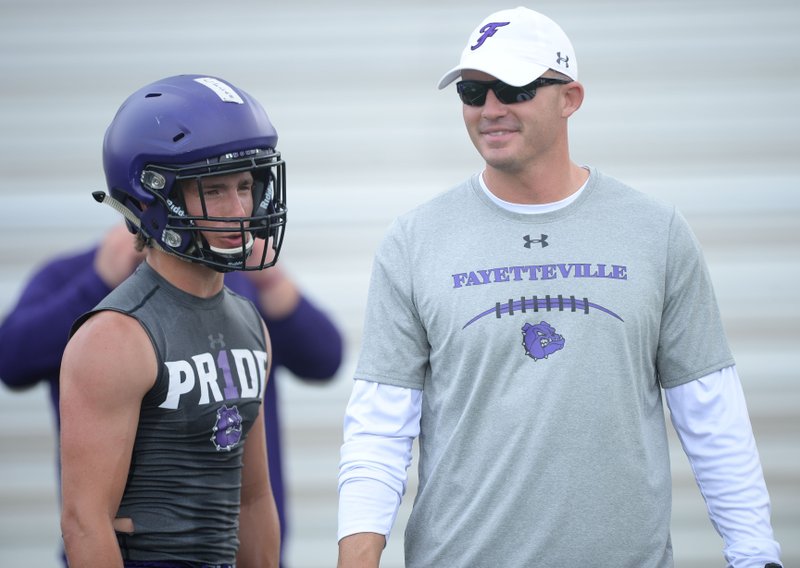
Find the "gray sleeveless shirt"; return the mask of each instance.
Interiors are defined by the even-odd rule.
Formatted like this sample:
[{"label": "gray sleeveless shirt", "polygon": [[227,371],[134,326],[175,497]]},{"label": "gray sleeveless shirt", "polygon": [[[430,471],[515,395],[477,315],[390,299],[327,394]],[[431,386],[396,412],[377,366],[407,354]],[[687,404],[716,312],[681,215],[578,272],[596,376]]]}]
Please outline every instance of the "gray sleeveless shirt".
[{"label": "gray sleeveless shirt", "polygon": [[143,262],[136,272],[105,298],[97,307],[76,322],[73,331],[97,311],[112,310],[136,317],[150,337],[156,354],[159,372],[154,385],[143,399],[127,483],[117,516],[133,518],[134,534],[117,534],[124,560],[181,560],[215,564],[234,563],[237,550],[243,443],[258,413],[266,381],[266,351],[261,317],[250,301],[226,289],[210,299],[199,298],[178,290]]}]

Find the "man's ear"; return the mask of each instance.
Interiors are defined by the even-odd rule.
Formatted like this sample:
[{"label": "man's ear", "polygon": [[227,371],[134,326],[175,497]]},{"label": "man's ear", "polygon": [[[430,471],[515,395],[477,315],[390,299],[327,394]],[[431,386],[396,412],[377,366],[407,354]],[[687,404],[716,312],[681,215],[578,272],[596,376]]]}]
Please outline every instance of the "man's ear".
[{"label": "man's ear", "polygon": [[563,95],[564,105],[562,109],[562,115],[565,119],[569,117],[580,108],[584,99],[584,88],[582,84],[576,81],[574,81],[563,87]]}]

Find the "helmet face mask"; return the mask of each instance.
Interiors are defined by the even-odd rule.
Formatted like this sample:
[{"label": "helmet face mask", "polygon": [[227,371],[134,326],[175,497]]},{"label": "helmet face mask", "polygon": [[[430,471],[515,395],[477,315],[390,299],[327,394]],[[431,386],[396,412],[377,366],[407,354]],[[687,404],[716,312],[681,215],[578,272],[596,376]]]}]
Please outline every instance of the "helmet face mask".
[{"label": "helmet face mask", "polygon": [[[178,166],[150,165],[142,171],[142,186],[151,192],[160,205],[156,207],[146,207],[142,217],[151,222],[150,226],[162,228],[160,240],[168,251],[184,259],[205,264],[219,271],[242,270],[260,270],[276,263],[282,244],[286,219],[285,184],[285,165],[278,152],[256,149],[247,152],[247,157],[234,159],[227,155],[207,163]],[[251,209],[242,216],[233,217],[219,216],[207,205],[204,188],[217,177],[245,173],[251,173]],[[214,233],[239,234],[241,246],[221,248],[208,242]],[[264,239],[274,253],[259,259],[254,258],[246,263],[251,251],[254,238]],[[198,197],[200,210],[190,212],[185,199],[186,192],[191,192]],[[162,218],[156,221],[156,214]]]},{"label": "helmet face mask", "polygon": [[[155,247],[189,261],[202,264],[221,272],[236,270],[260,270],[276,263],[282,245],[286,221],[285,163],[275,149],[277,134],[262,107],[247,94],[218,79],[190,74],[164,79],[140,89],[125,101],[107,130],[103,148],[104,167],[110,195],[120,204],[130,225]],[[248,180],[252,197],[244,200],[251,209],[236,216],[221,215],[206,203],[205,188],[209,183],[238,176]],[[260,258],[248,259],[255,238],[264,239],[267,243]],[[200,205],[190,212],[187,208],[184,192],[196,192]],[[222,239],[229,244],[223,246],[211,244]]]}]

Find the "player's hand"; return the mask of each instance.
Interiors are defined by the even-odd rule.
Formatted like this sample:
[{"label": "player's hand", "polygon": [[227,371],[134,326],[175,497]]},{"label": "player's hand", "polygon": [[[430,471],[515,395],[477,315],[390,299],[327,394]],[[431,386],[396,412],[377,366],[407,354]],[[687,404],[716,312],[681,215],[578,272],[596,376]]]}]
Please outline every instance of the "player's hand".
[{"label": "player's hand", "polygon": [[94,262],[94,268],[102,280],[112,289],[116,287],[132,273],[145,257],[145,253],[135,250],[135,237],[130,233],[125,224],[118,224],[105,235],[97,251]]},{"label": "player's hand", "polygon": [[[245,276],[249,278],[259,290],[259,306],[262,312],[268,316],[277,319],[288,316],[298,305],[300,296],[296,286],[278,266],[273,266],[262,270],[244,271]],[[248,266],[259,265],[264,252],[265,244],[264,239],[254,239],[252,251],[247,262]],[[274,251],[270,246],[267,251],[267,259],[271,261],[274,257]]]}]

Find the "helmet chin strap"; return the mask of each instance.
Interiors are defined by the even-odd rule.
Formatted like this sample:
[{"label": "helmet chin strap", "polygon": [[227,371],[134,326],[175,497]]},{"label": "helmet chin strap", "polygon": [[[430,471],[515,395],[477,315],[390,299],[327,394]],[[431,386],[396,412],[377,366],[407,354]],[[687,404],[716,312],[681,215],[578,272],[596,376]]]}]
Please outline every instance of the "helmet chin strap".
[{"label": "helmet chin strap", "polygon": [[[234,257],[241,253],[243,247],[224,248],[216,247],[209,245],[209,249],[213,252],[220,255],[230,257]],[[245,257],[249,256],[253,246],[254,240],[251,234],[247,233],[248,241],[244,244],[245,252]]]}]

